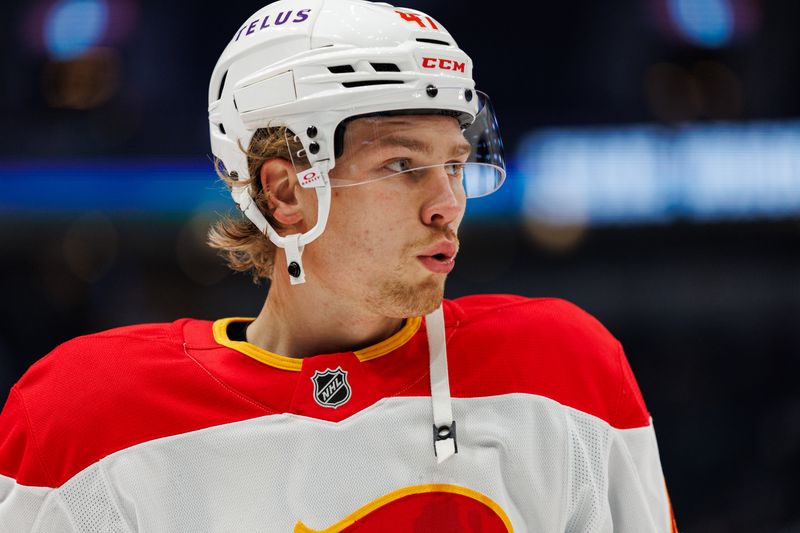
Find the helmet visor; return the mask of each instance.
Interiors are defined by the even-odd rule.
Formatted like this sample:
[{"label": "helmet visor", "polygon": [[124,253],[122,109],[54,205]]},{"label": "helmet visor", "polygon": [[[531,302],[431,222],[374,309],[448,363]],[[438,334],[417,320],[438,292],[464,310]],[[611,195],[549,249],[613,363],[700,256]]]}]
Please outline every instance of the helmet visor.
[{"label": "helmet visor", "polygon": [[[502,143],[494,111],[487,96],[475,91],[470,98],[477,98],[477,114],[474,120],[468,114],[455,111],[437,111],[429,109],[412,109],[354,117],[341,125],[339,137],[341,148],[329,177],[333,188],[360,186],[390,179],[392,186],[416,187],[426,179],[449,179],[454,189],[462,189],[468,199],[487,195],[498,189],[504,180],[506,174]],[[438,92],[446,102],[447,91],[458,91],[463,99],[466,91],[462,88],[437,88]]]}]

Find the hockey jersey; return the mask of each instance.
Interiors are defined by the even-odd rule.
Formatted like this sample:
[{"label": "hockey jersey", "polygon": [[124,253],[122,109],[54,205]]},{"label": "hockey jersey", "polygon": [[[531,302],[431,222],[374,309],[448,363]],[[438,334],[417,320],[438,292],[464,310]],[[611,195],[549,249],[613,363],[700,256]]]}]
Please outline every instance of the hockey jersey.
[{"label": "hockey jersey", "polygon": [[445,330],[457,454],[439,465],[434,455],[429,372],[424,319],[411,317],[392,338],[358,351],[292,359],[231,338],[229,328],[248,319],[192,320],[120,328],[67,341],[31,367],[12,389],[0,418],[0,532],[412,532],[670,532],[674,527],[651,420],[619,343],[591,316],[563,300],[494,295],[468,297],[444,302]]}]

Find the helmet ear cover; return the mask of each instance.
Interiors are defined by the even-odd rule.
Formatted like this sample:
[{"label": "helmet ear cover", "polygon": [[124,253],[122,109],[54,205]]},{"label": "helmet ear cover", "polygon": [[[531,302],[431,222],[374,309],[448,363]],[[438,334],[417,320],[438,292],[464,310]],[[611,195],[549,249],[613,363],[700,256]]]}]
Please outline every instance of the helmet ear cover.
[{"label": "helmet ear cover", "polygon": [[363,118],[387,116],[428,115],[438,115],[454,117],[458,119],[462,129],[468,126],[470,122],[464,122],[465,116],[468,121],[470,117],[461,112],[450,110],[423,109],[411,109],[387,111],[368,113],[349,117],[338,124],[334,132],[334,157],[337,159],[343,155],[345,130],[348,124],[355,120]]}]

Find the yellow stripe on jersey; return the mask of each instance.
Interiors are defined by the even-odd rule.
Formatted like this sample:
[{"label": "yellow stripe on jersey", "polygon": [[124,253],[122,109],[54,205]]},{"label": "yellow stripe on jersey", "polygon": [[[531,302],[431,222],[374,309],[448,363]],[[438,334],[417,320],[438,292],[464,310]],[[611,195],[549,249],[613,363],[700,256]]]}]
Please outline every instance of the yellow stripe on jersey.
[{"label": "yellow stripe on jersey", "polygon": [[406,344],[417,332],[421,325],[422,317],[412,317],[407,319],[403,327],[396,333],[387,339],[374,345],[354,352],[360,361],[364,362],[384,355]]},{"label": "yellow stripe on jersey", "polygon": [[284,370],[300,371],[302,367],[302,359],[296,358],[288,357],[271,352],[245,341],[236,341],[230,340],[227,333],[227,329],[230,324],[236,322],[252,322],[254,318],[233,317],[229,318],[220,319],[214,322],[212,329],[215,341],[219,344],[235,350],[260,362]]}]

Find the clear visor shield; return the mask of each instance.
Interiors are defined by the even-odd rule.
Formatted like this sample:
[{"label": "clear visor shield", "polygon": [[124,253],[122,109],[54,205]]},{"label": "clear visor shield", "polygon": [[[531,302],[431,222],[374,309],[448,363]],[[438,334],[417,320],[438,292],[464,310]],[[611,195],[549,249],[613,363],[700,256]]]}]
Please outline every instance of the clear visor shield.
[{"label": "clear visor shield", "polygon": [[[426,180],[447,179],[455,192],[473,198],[485,196],[497,190],[503,182],[506,174],[502,143],[493,109],[487,95],[475,91],[470,97],[477,99],[477,115],[472,123],[462,124],[468,115],[449,111],[437,112],[423,108],[370,115],[348,119],[339,129],[337,142],[339,146],[334,168],[329,172],[329,180],[332,188],[351,187],[389,180],[386,184],[395,187],[418,187]],[[446,102],[465,98],[465,90],[461,88],[438,88],[436,97],[446,110]],[[433,97],[424,92],[420,96],[429,107]]]}]

